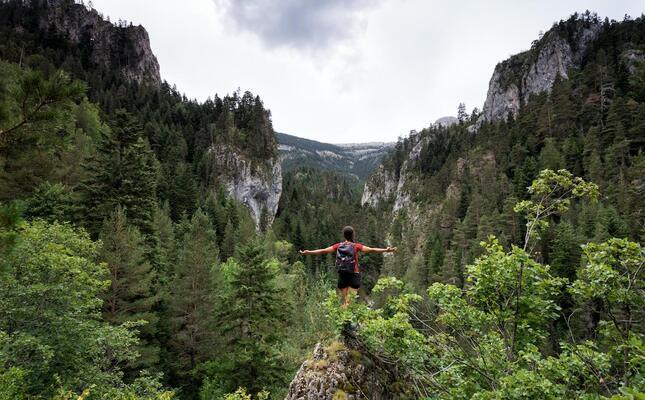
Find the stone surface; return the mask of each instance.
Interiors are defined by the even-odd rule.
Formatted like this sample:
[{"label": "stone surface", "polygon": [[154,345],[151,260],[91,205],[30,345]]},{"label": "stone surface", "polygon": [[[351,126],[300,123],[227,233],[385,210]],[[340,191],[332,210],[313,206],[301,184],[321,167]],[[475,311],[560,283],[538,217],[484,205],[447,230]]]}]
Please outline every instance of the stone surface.
[{"label": "stone surface", "polygon": [[597,37],[601,29],[601,22],[591,22],[588,26],[580,21],[575,24],[577,30],[571,39],[564,39],[555,28],[547,32],[534,46],[531,50],[515,55],[497,65],[490,80],[488,92],[483,108],[482,121],[492,122],[506,119],[509,115],[515,117],[522,104],[526,103],[531,95],[550,90],[558,75],[566,79],[569,68],[579,67],[590,43]]},{"label": "stone surface", "polygon": [[629,49],[624,51],[621,55],[627,66],[627,68],[630,74],[635,74],[637,70],[637,66],[645,62],[645,54],[643,50],[637,49]]},{"label": "stone surface", "polygon": [[258,228],[263,208],[267,208],[268,224],[272,223],[277,210],[282,188],[282,174],[279,159],[275,158],[267,160],[252,160],[246,157],[236,148],[229,146],[214,146],[209,149],[211,168],[215,171],[219,171],[217,178],[231,196],[247,207]]},{"label": "stone surface", "polygon": [[440,118],[439,118],[435,121],[433,125],[439,127],[448,127],[452,125],[457,124],[459,121],[456,117],[452,116],[445,116]]},{"label": "stone surface", "polygon": [[320,342],[315,347],[312,358],[303,363],[291,383],[285,400],[321,400],[344,399],[350,400],[361,399],[381,400],[390,398],[381,382],[381,378],[368,367],[364,361],[360,352],[350,350],[343,345],[336,342],[325,348]]},{"label": "stone surface", "polygon": [[361,205],[371,207],[377,207],[383,203],[392,202],[393,206],[392,210],[396,212],[410,204],[411,199],[407,189],[409,183],[409,170],[418,161],[424,146],[431,140],[431,136],[426,136],[420,137],[416,132],[409,137],[412,144],[411,150],[403,162],[399,171],[392,171],[381,164],[373,175],[369,178],[364,187],[363,194],[361,200]]},{"label": "stone surface", "polygon": [[394,171],[387,169],[381,164],[374,173],[373,173],[365,184],[361,199],[361,203],[363,206],[374,207],[378,207],[378,205],[388,201],[391,199],[397,187],[399,180]]},{"label": "stone surface", "polygon": [[75,44],[81,44],[89,48],[89,60],[94,64],[112,68],[119,69],[127,79],[141,83],[159,85],[161,81],[158,62],[151,49],[147,31],[141,26],[128,25],[117,26],[106,20],[95,10],[69,0],[49,0],[47,10],[41,17],[38,23],[43,30],[55,32]]}]

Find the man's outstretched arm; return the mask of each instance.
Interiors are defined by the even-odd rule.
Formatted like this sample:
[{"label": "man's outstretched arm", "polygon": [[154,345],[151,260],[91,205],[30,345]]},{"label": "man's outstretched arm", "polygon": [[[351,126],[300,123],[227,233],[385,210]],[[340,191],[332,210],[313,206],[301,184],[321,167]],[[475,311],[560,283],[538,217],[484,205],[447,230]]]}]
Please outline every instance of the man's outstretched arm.
[{"label": "man's outstretched arm", "polygon": [[329,247],[321,249],[311,250],[301,250],[298,252],[302,255],[317,255],[330,253],[334,252],[334,248],[333,246],[329,246]]},{"label": "man's outstretched arm", "polygon": [[399,249],[396,247],[392,247],[388,246],[387,248],[374,248],[366,246],[362,246],[362,250],[361,251],[365,253],[388,253],[395,252]]}]

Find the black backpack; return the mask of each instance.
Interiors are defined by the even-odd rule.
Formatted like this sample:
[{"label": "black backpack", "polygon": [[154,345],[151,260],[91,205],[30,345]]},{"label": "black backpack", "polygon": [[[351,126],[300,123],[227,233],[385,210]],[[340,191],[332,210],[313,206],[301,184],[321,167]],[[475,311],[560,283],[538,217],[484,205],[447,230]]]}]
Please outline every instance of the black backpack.
[{"label": "black backpack", "polygon": [[354,243],[350,242],[342,242],[338,247],[336,253],[336,267],[338,272],[355,272],[355,267],[356,263],[355,256],[355,247]]}]

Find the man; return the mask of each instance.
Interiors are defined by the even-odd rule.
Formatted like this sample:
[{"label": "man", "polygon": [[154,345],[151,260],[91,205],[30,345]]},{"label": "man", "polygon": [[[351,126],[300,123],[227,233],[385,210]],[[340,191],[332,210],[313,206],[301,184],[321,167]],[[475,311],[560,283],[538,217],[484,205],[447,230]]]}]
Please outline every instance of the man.
[{"label": "man", "polygon": [[336,266],[338,274],[338,282],[337,286],[340,291],[344,309],[348,306],[351,298],[355,295],[361,284],[360,269],[358,259],[358,252],[369,253],[388,253],[397,251],[397,247],[377,248],[372,248],[355,242],[355,234],[354,229],[350,226],[345,226],[343,230],[344,241],[335,244],[324,249],[310,250],[300,250],[300,254],[305,255],[318,255],[336,252]]}]

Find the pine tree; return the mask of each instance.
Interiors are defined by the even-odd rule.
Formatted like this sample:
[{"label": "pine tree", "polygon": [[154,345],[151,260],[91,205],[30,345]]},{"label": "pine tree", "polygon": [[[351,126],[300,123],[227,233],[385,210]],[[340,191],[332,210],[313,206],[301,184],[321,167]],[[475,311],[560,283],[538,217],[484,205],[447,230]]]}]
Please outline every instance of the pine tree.
[{"label": "pine tree", "polygon": [[555,275],[568,278],[572,281],[575,277],[576,271],[580,260],[581,250],[579,241],[572,225],[566,221],[558,224],[555,229],[553,240],[550,251],[550,264]]},{"label": "pine tree", "polygon": [[161,287],[166,286],[173,273],[173,268],[175,264],[177,247],[176,245],[174,228],[170,214],[170,208],[168,202],[165,202],[162,207],[156,207],[153,214],[152,225],[152,232],[154,245],[152,251],[152,261],[158,276]]},{"label": "pine tree", "polygon": [[104,221],[99,237],[102,243],[98,258],[107,264],[109,272],[110,285],[104,295],[103,318],[114,325],[119,325],[128,321],[145,321],[145,325],[139,328],[141,341],[138,347],[141,357],[130,367],[149,367],[157,363],[159,348],[154,342],[153,338],[156,332],[158,317],[154,309],[159,297],[152,289],[156,276],[145,256],[146,245],[137,228],[129,225],[124,210],[118,206],[113,213]]},{"label": "pine tree", "polygon": [[224,238],[222,242],[221,255],[222,260],[226,260],[230,257],[234,257],[238,243],[239,242],[238,233],[235,227],[230,220],[226,225],[224,233]]},{"label": "pine tree", "polygon": [[540,154],[539,161],[540,169],[547,169],[558,170],[564,168],[564,161],[555,141],[553,138],[548,138],[545,140],[545,144]]},{"label": "pine tree", "polygon": [[591,127],[588,131],[584,138],[583,145],[583,168],[590,180],[599,185],[604,184],[603,173],[603,167],[600,155],[600,145],[598,135],[598,127]]},{"label": "pine tree", "polygon": [[31,197],[26,200],[26,217],[43,219],[51,222],[56,221],[65,222],[73,219],[74,203],[71,191],[66,187],[60,183],[52,184],[47,181],[38,186]]},{"label": "pine tree", "polygon": [[284,365],[277,350],[283,339],[281,335],[290,311],[290,307],[283,293],[279,291],[275,281],[278,271],[266,260],[261,243],[254,241],[240,248],[240,266],[233,271],[230,280],[229,289],[220,302],[218,318],[224,337],[224,347],[226,351],[220,372],[226,381],[227,389],[232,390],[239,386],[244,387],[255,393],[264,388],[284,383]]},{"label": "pine tree", "polygon": [[267,209],[266,206],[263,206],[261,212],[259,219],[259,224],[258,222],[260,232],[265,233],[267,230],[269,226],[269,214]]},{"label": "pine tree", "polygon": [[212,228],[212,224],[207,216],[199,208],[192,218],[182,238],[174,278],[171,287],[170,309],[174,323],[171,338],[171,343],[177,355],[178,367],[185,371],[194,369],[200,362],[209,358],[213,351],[213,332],[210,327],[211,320],[214,309],[214,296],[212,284],[212,270],[218,261],[218,251],[216,246],[215,233]]},{"label": "pine tree", "polygon": [[466,107],[464,103],[459,103],[457,113],[457,118],[460,124],[461,123],[465,123],[468,118],[468,114],[466,111]]},{"label": "pine tree", "polygon": [[102,222],[118,204],[123,207],[130,223],[136,226],[145,234],[151,233],[151,223],[156,201],[157,162],[146,141],[142,136],[142,128],[131,115],[123,111],[118,111],[112,124],[112,132],[104,134],[97,150],[97,154],[90,159],[86,167],[89,177],[81,185],[84,212],[83,218],[85,226],[93,234],[97,234]]},{"label": "pine tree", "polygon": [[572,135],[576,129],[576,108],[572,99],[572,90],[570,80],[564,79],[559,74],[554,83],[552,91],[550,95],[553,106],[553,133],[556,137],[560,138]]},{"label": "pine tree", "polygon": [[441,274],[444,260],[444,253],[442,244],[440,238],[433,236],[428,236],[424,245],[423,260],[425,265],[426,275],[421,287],[425,288],[432,282],[440,281],[440,272]]}]

